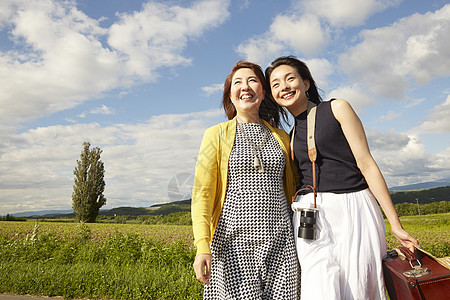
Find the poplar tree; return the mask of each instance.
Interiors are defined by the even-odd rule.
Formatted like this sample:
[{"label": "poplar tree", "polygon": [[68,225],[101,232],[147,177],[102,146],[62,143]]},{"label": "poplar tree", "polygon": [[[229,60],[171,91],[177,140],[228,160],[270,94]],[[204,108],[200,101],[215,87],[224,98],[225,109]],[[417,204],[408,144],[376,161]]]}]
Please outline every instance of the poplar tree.
[{"label": "poplar tree", "polygon": [[83,142],[83,149],[80,156],[80,160],[77,160],[77,165],[73,172],[75,176],[74,181],[72,197],[72,208],[79,222],[84,222],[91,223],[95,222],[99,212],[99,209],[106,203],[106,199],[103,194],[105,186],[104,175],[104,165],[100,158],[102,151],[100,148],[96,147],[91,150],[89,142]]}]

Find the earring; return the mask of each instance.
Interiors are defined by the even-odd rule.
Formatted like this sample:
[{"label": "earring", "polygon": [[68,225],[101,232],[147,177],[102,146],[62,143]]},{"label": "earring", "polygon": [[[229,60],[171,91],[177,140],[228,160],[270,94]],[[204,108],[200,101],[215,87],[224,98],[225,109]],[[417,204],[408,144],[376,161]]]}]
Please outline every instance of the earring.
[{"label": "earring", "polygon": [[310,100],[310,96],[308,91],[305,92],[305,93],[308,99],[309,100]]}]

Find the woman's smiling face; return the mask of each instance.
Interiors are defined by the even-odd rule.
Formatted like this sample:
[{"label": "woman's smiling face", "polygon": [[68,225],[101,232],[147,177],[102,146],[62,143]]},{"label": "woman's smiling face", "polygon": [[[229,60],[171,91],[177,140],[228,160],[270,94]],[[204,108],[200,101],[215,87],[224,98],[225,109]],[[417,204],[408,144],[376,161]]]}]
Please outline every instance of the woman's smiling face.
[{"label": "woman's smiling face", "polygon": [[233,76],[231,82],[230,99],[236,109],[237,114],[241,113],[251,113],[258,112],[260,106],[265,96],[265,92],[262,84],[260,80],[252,69],[248,68],[242,68],[237,70]]},{"label": "woman's smiling face", "polygon": [[273,99],[281,106],[285,107],[291,110],[290,108],[297,107],[303,105],[307,102],[306,92],[309,88],[310,85],[309,80],[305,80],[299,75],[298,71],[294,67],[287,65],[280,65],[273,70],[270,76],[270,86]]}]

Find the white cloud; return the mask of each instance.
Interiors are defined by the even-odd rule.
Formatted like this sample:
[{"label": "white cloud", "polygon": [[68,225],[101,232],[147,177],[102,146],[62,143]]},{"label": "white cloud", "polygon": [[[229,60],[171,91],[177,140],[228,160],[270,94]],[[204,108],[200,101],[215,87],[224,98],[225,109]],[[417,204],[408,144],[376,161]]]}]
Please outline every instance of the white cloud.
[{"label": "white cloud", "polygon": [[105,165],[106,196],[108,208],[122,205],[145,206],[168,201],[167,186],[171,178],[180,173],[193,173],[195,163],[203,133],[206,128],[223,120],[223,111],[215,110],[179,115],[162,115],[153,117],[146,122],[132,125],[128,124],[120,124],[104,127],[96,123],[51,126],[29,130],[20,134],[15,134],[6,128],[4,133],[0,133],[3,138],[0,153],[0,215],[14,212],[31,210],[50,205],[57,209],[70,209],[73,180],[73,170],[80,155],[83,141],[89,141],[92,147],[99,147],[103,150],[102,159]]},{"label": "white cloud", "polygon": [[366,134],[372,151],[379,151],[394,152],[399,150],[407,146],[411,142],[411,137],[404,133],[400,133],[391,131],[385,132],[381,132],[374,128],[368,128]]},{"label": "white cloud", "polygon": [[420,104],[426,100],[425,98],[422,98],[418,99],[412,99],[408,101],[410,102],[406,105],[405,106],[406,108],[410,108],[416,106]]},{"label": "white cloud", "polygon": [[367,92],[366,92],[358,86],[354,85],[355,86],[346,86],[335,89],[328,93],[326,99],[335,98],[340,99],[344,99],[350,103],[355,111],[360,114],[369,106],[375,105],[376,103],[374,99],[367,95]]},{"label": "white cloud", "polygon": [[282,44],[278,42],[273,40],[271,36],[267,34],[258,37],[252,38],[240,44],[236,49],[237,52],[247,60],[260,64],[262,66],[269,65],[273,58],[279,55],[283,48]]},{"label": "white cloud", "polygon": [[[88,111],[85,111],[77,115],[77,117],[82,118],[86,118],[87,114],[94,114],[109,115],[113,115],[115,114],[114,110],[113,110],[105,105],[102,105],[102,106],[94,108],[87,112]],[[76,123],[77,122],[71,119],[67,119],[65,120],[72,123]]]},{"label": "white cloud", "polygon": [[329,81],[328,77],[334,73],[334,66],[326,59],[320,59],[316,58],[318,59],[308,59],[304,60],[314,79],[318,88],[325,88],[329,85]]},{"label": "white cloud", "polygon": [[286,52],[292,53],[293,52],[297,55],[312,56],[317,54],[325,49],[329,41],[332,34],[338,32],[340,27],[346,27],[357,26],[363,24],[365,20],[374,14],[384,10],[389,7],[397,5],[401,0],[344,0],[340,1],[332,0],[320,0],[314,1],[298,0],[292,2],[292,6],[288,8],[289,13],[276,15],[268,31],[250,39],[240,44],[237,48],[237,52],[244,57],[249,60],[257,62],[263,65],[270,63],[270,59],[282,55]]},{"label": "white cloud", "polygon": [[0,119],[4,122],[18,122],[31,119],[75,106],[83,100],[100,95],[102,91],[108,89],[117,84],[117,79],[115,73],[117,66],[114,62],[117,58],[110,50],[102,48],[101,44],[98,40],[106,31],[99,27],[97,21],[90,19],[68,2],[57,2],[47,1],[20,1],[16,3],[17,7],[11,10],[8,19],[11,30],[12,41],[24,47],[14,47],[9,51],[0,53],[0,78],[3,83],[0,87]]},{"label": "white cloud", "polygon": [[249,0],[240,0],[239,3],[239,10],[242,11],[250,7],[251,3],[251,1]]},{"label": "white cloud", "polygon": [[301,0],[299,4],[301,10],[313,14],[326,20],[331,25],[334,27],[345,27],[362,25],[367,18],[376,13],[385,10],[387,7],[397,5],[402,0],[338,0],[340,1],[332,0],[315,0],[314,2]]},{"label": "white cloud", "polygon": [[113,110],[112,110],[108,107],[106,105],[102,105],[102,106],[95,108],[90,111],[91,114],[99,114],[108,115],[115,114]]},{"label": "white cloud", "polygon": [[391,110],[389,111],[388,111],[386,115],[381,116],[380,118],[385,121],[389,121],[403,117],[402,116],[402,114],[395,112]]},{"label": "white cloud", "polygon": [[249,60],[257,62],[263,65],[268,64],[275,57],[282,55],[286,52],[300,54],[306,56],[311,56],[316,55],[325,49],[330,39],[331,35],[339,30],[339,27],[345,27],[361,25],[368,17],[389,7],[397,5],[401,0],[344,0],[340,1],[332,0],[318,0],[313,2],[304,0],[292,1],[292,7],[289,8],[289,14],[280,14],[275,16],[269,30],[240,44],[237,48],[237,52],[245,58]]},{"label": "white cloud", "polygon": [[0,17],[0,30],[10,30],[8,34],[15,45],[8,51],[0,52],[0,79],[2,83],[0,87],[0,121],[5,122],[20,122],[30,120],[76,106],[86,100],[102,96],[104,92],[117,88],[123,88],[144,81],[155,80],[157,68],[189,63],[190,59],[182,56],[182,52],[190,39],[198,38],[207,30],[223,23],[228,17],[229,0],[199,1],[186,8],[150,2],[144,5],[142,11],[119,15],[119,21],[108,28],[101,27],[99,21],[91,18],[77,8],[75,2],[50,0],[2,1]]},{"label": "white cloud", "polygon": [[3,26],[7,25],[9,21],[7,20],[9,19],[14,6],[18,4],[16,3],[19,1],[9,0],[4,0],[0,2],[0,28],[1,30]]},{"label": "white cloud", "polygon": [[201,88],[203,92],[205,92],[206,95],[209,96],[217,92],[222,91],[223,91],[223,84],[212,84],[214,85],[206,86]]},{"label": "white cloud", "polygon": [[[448,149],[443,152],[436,155],[431,155],[426,152],[425,146],[421,140],[417,137],[406,133],[400,133],[391,131],[383,132],[370,128],[366,132],[372,154],[384,176],[389,186],[395,186],[428,181],[432,181],[437,179],[446,178],[450,175],[448,167],[450,164],[450,157]],[[434,163],[438,158],[440,165]]]},{"label": "white cloud", "polygon": [[427,84],[433,78],[450,75],[450,40],[446,37],[450,36],[450,4],[433,13],[416,14],[402,19],[388,27],[362,31],[360,35],[362,42],[350,49],[339,57],[340,68],[344,71],[364,82],[372,92],[381,97],[396,99],[405,99],[405,89],[411,85],[410,79],[414,79],[417,85]]},{"label": "white cloud", "polygon": [[316,16],[307,14],[298,16],[294,15],[277,15],[275,18],[268,31],[256,37],[249,39],[238,46],[236,50],[244,58],[258,63],[264,66],[269,64],[275,57],[279,56],[288,49],[297,53],[301,53],[307,56],[314,55],[321,51],[327,43],[329,38],[327,28],[323,28]]},{"label": "white cloud", "polygon": [[280,15],[276,16],[270,27],[270,33],[273,40],[285,44],[298,53],[302,53],[307,56],[317,54],[326,44],[328,40],[328,36],[327,31],[323,29],[319,20],[315,15],[307,14],[300,16],[286,16]]},{"label": "white cloud", "polygon": [[438,133],[445,134],[450,134],[450,95],[448,95],[444,103],[438,105],[432,109],[431,113],[427,116],[427,120],[420,125],[410,130],[411,133],[416,134],[434,134]]},{"label": "white cloud", "polygon": [[142,11],[120,15],[120,21],[112,25],[109,31],[108,43],[116,50],[120,52],[130,75],[135,75],[139,78],[149,78],[152,74],[152,70],[162,66],[171,66],[181,64],[189,64],[192,60],[184,57],[180,54],[187,44],[188,39],[199,37],[205,30],[216,27],[223,23],[229,16],[228,8],[230,0],[217,0],[211,1],[203,0],[195,3],[188,8],[153,2],[148,2],[143,5]]},{"label": "white cloud", "polygon": [[429,163],[429,167],[447,172],[447,176],[443,176],[440,178],[449,178],[450,172],[450,170],[448,166],[450,165],[450,147],[449,147],[440,152],[435,155],[432,156]]}]

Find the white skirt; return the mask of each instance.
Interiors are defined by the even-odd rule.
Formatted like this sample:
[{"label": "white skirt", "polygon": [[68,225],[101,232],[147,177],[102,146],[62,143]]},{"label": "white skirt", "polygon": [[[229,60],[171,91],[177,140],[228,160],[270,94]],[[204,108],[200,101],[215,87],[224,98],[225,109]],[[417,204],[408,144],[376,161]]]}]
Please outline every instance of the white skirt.
[{"label": "white skirt", "polygon": [[[371,192],[367,189],[362,191],[347,194],[319,193],[317,197],[317,205],[319,209],[316,224],[316,240],[298,239],[298,231],[300,220],[300,212],[294,212],[293,221],[297,251],[301,267],[301,300],[315,299],[386,299],[385,288],[382,267],[382,260],[386,253],[386,233],[385,224],[381,212],[375,199]],[[313,203],[313,193],[296,197],[294,205],[308,206]]]}]

